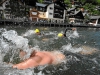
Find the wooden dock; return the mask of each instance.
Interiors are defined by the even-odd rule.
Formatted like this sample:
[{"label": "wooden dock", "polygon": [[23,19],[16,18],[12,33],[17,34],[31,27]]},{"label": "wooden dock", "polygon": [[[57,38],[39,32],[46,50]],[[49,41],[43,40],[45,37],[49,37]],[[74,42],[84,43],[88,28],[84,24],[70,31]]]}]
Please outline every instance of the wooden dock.
[{"label": "wooden dock", "polygon": [[38,26],[43,27],[77,27],[90,28],[100,28],[99,24],[98,26],[94,26],[86,24],[82,24],[80,25],[76,24],[62,23],[52,23],[42,22],[38,22],[24,21],[20,21],[6,20],[0,20],[0,25],[9,26],[9,25],[13,25],[14,27],[14,25],[27,26],[36,26],[40,27]]}]

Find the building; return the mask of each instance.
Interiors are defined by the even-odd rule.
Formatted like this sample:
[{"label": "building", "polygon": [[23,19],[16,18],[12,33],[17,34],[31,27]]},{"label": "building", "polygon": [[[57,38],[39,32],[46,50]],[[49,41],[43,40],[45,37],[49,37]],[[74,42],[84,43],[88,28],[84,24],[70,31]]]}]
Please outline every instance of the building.
[{"label": "building", "polygon": [[90,20],[88,24],[93,26],[97,26],[100,25],[100,16],[90,16]]},{"label": "building", "polygon": [[3,17],[3,8],[1,3],[0,5],[0,19],[4,18]]},{"label": "building", "polygon": [[71,0],[72,7],[78,7],[82,6],[82,3],[78,0]]},{"label": "building", "polygon": [[69,14],[68,16],[69,20],[69,23],[74,24],[78,24],[79,25],[83,23],[84,21],[84,17],[82,11],[74,11],[74,12]]},{"label": "building", "polygon": [[59,5],[60,4],[54,3],[46,4],[36,3],[36,8],[31,8],[30,11],[30,18],[33,22],[34,20],[37,21],[43,21],[57,23],[63,23],[65,19],[65,14],[66,16],[65,12],[66,14],[66,10]]},{"label": "building", "polygon": [[20,5],[21,4],[17,1],[19,0],[3,0],[5,1],[2,0],[1,4],[0,5],[0,19],[4,20],[2,19],[11,20],[20,21],[24,21],[26,18],[25,17],[30,14],[27,12],[30,12],[25,10],[27,10],[24,6]]},{"label": "building", "polygon": [[10,9],[9,4],[9,0],[5,1],[4,2],[0,4],[0,19],[10,19],[10,12],[9,14]]}]

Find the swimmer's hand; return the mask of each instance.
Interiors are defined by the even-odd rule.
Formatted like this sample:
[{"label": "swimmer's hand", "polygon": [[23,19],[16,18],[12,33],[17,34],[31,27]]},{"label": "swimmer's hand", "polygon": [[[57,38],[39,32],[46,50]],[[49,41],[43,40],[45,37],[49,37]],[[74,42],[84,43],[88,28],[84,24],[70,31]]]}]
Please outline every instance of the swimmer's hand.
[{"label": "swimmer's hand", "polygon": [[12,68],[17,68],[17,66],[15,65],[13,65]]},{"label": "swimmer's hand", "polygon": [[18,64],[14,65],[13,64],[12,68],[22,70],[27,69],[22,65],[23,66],[19,65],[16,65]]},{"label": "swimmer's hand", "polygon": [[21,67],[23,66],[13,65],[12,68],[15,69],[23,70],[27,68]]}]

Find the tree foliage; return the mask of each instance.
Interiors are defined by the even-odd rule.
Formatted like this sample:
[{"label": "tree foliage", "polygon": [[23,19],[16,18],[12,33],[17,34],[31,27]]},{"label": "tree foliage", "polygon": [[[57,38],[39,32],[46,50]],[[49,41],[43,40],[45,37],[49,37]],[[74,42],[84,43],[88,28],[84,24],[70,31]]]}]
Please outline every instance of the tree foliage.
[{"label": "tree foliage", "polygon": [[96,1],[100,6],[100,0],[96,0]]},{"label": "tree foliage", "polygon": [[92,15],[100,15],[100,11],[98,10],[96,10],[96,6],[91,3],[87,3],[83,6],[84,8],[84,9],[88,10],[91,14]]},{"label": "tree foliage", "polygon": [[70,2],[70,0],[64,0],[64,2],[69,4]]},{"label": "tree foliage", "polygon": [[[84,9],[88,11],[91,15],[100,15],[100,11],[98,10],[96,10],[96,6],[100,6],[100,0],[76,0],[80,2],[81,2]],[[69,5],[67,6],[71,6],[71,4],[70,0],[65,0],[63,1]]]},{"label": "tree foliage", "polygon": [[94,5],[100,5],[100,0],[78,0],[84,3],[92,3]]},{"label": "tree foliage", "polygon": [[39,3],[41,3],[45,0],[38,0]]}]

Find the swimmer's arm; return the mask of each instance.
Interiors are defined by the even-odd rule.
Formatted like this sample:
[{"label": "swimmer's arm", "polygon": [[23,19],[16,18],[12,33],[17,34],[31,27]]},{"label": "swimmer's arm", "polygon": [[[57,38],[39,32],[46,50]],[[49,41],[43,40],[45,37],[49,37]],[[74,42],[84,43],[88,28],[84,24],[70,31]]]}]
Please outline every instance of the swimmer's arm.
[{"label": "swimmer's arm", "polygon": [[70,28],[66,28],[64,31],[64,35],[63,33],[64,37],[66,37],[66,32],[69,30],[73,30]]},{"label": "swimmer's arm", "polygon": [[20,63],[16,64],[11,67],[15,68],[20,69],[25,69],[35,67],[37,67],[41,61],[42,60],[41,57],[39,57],[35,56],[37,57],[32,57]]}]

